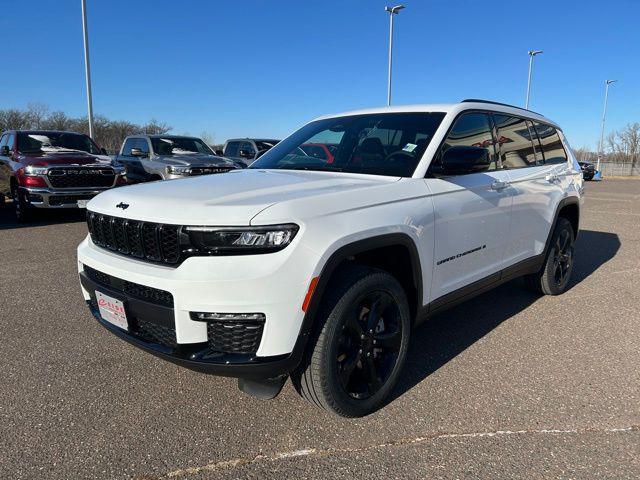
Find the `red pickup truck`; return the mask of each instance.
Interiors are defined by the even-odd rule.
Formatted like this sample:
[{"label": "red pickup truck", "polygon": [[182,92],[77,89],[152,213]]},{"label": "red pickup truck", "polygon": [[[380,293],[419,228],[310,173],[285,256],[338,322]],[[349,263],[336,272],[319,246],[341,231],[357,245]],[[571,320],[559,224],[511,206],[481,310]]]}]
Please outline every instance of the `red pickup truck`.
[{"label": "red pickup truck", "polygon": [[86,135],[72,132],[52,131],[19,131],[14,130],[4,132],[0,138],[0,206],[4,205],[6,197],[12,197],[18,221],[29,221],[38,209],[84,208],[89,200],[102,191],[120,185],[126,184],[126,178],[121,167],[114,166],[104,150],[99,148],[91,138]]}]

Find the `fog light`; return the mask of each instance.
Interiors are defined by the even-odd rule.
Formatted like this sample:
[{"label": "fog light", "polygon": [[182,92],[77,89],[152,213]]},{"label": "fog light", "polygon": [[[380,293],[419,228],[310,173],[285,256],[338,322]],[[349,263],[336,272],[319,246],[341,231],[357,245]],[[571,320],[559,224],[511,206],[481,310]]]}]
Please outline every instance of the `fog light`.
[{"label": "fog light", "polygon": [[234,322],[239,322],[254,321],[264,322],[266,318],[263,313],[219,313],[197,312],[191,312],[190,315],[192,320],[201,321],[211,321]]}]

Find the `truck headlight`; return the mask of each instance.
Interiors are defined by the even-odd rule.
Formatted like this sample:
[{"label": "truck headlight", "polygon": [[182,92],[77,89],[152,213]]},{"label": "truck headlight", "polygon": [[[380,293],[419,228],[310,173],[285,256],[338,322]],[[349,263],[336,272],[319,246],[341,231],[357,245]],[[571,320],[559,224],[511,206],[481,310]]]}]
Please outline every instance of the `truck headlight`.
[{"label": "truck headlight", "polygon": [[213,255],[220,254],[235,254],[266,253],[281,250],[291,243],[300,228],[294,224],[248,227],[221,227],[189,226],[184,228],[189,235],[191,245],[201,253]]},{"label": "truck headlight", "polygon": [[166,170],[168,174],[181,175],[190,175],[191,171],[191,167],[187,166],[167,166]]},{"label": "truck headlight", "polygon": [[31,176],[40,175],[46,175],[48,170],[48,167],[44,167],[26,166],[24,169],[24,174],[27,175]]}]

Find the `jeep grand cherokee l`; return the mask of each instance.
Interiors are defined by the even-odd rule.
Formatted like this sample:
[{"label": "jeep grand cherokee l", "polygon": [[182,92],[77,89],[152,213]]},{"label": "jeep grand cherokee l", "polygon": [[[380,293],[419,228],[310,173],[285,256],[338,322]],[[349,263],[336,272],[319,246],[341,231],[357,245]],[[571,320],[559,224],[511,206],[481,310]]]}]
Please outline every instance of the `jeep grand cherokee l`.
[{"label": "jeep grand cherokee l", "polygon": [[88,200],[104,190],[126,183],[123,169],[114,166],[104,152],[86,135],[72,132],[35,130],[23,131],[5,131],[0,138],[0,201],[5,195],[13,198],[16,216],[21,221],[28,221],[38,209],[84,208]]},{"label": "jeep grand cherokee l", "polygon": [[[314,404],[341,416],[362,416],[378,408],[387,400],[402,369],[413,327],[432,315],[510,279],[524,276],[528,285],[542,294],[557,295],[567,290],[573,266],[583,184],[581,173],[559,126],[535,112],[501,104],[475,100],[456,104],[389,107],[328,116],[312,121],[267,152],[248,169],[176,182],[144,184],[103,193],[88,204],[89,235],[78,247],[78,265],[83,295],[97,321],[113,334],[157,356],[195,370],[239,378],[241,390],[263,397],[275,397],[289,375],[297,391]],[[301,145],[322,143],[338,146],[332,163],[306,154]]]}]

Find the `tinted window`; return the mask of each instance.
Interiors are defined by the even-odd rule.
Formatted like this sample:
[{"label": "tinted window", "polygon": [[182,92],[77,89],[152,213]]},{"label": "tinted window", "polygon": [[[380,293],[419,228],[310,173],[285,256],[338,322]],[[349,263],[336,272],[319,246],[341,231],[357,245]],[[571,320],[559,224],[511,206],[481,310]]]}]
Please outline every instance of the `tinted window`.
[{"label": "tinted window", "polygon": [[455,122],[448,134],[440,150],[439,154],[433,162],[431,170],[436,173],[441,166],[440,161],[441,155],[453,146],[468,146],[479,147],[485,149],[491,159],[489,170],[495,170],[497,166],[491,122],[488,114],[475,112],[461,115]]},{"label": "tinted window", "polygon": [[128,138],[125,142],[125,143],[122,150],[122,155],[130,156],[131,154],[131,149],[136,147],[137,149],[136,144],[137,139],[133,138]]},{"label": "tinted window", "polygon": [[538,123],[534,126],[541,144],[543,153],[544,154],[545,164],[552,164],[567,163],[567,156],[562,144],[561,140],[555,128],[551,126]]},{"label": "tinted window", "polygon": [[533,146],[532,137],[536,134],[530,130],[526,120],[518,117],[502,115],[493,115],[495,120],[498,132],[498,142],[500,149],[500,157],[503,168],[510,169],[536,166],[536,153]]},{"label": "tinted window", "polygon": [[0,139],[0,149],[3,145],[4,147],[7,143],[8,138],[8,134],[4,134]]},{"label": "tinted window", "polygon": [[239,153],[241,151],[248,157],[254,158],[255,154],[255,150],[253,146],[250,142],[244,142],[240,145],[239,149]]},{"label": "tinted window", "polygon": [[[263,168],[338,171],[367,174],[410,177],[414,171],[443,117],[444,113],[388,113],[357,115],[324,119],[313,122],[303,127],[288,138],[279,143],[252,164],[251,168]],[[324,158],[319,158],[306,152],[304,148],[307,144],[322,145],[335,152],[333,161],[329,162]]]},{"label": "tinted window", "polygon": [[238,142],[229,142],[226,146],[224,152],[224,156],[234,157],[238,156],[238,152],[240,143]]},{"label": "tinted window", "polygon": [[134,148],[138,148],[139,149],[144,153],[148,154],[150,152],[149,145],[149,144],[146,138],[138,138],[137,140]]},{"label": "tinted window", "polygon": [[[31,131],[18,133],[18,150],[24,153],[59,152],[80,151],[95,154],[99,154],[100,150],[87,135],[65,132]],[[10,148],[13,146],[15,136],[11,134],[9,141]]]},{"label": "tinted window", "polygon": [[9,134],[7,141],[7,145],[11,151],[13,151],[15,146],[15,134]]}]

